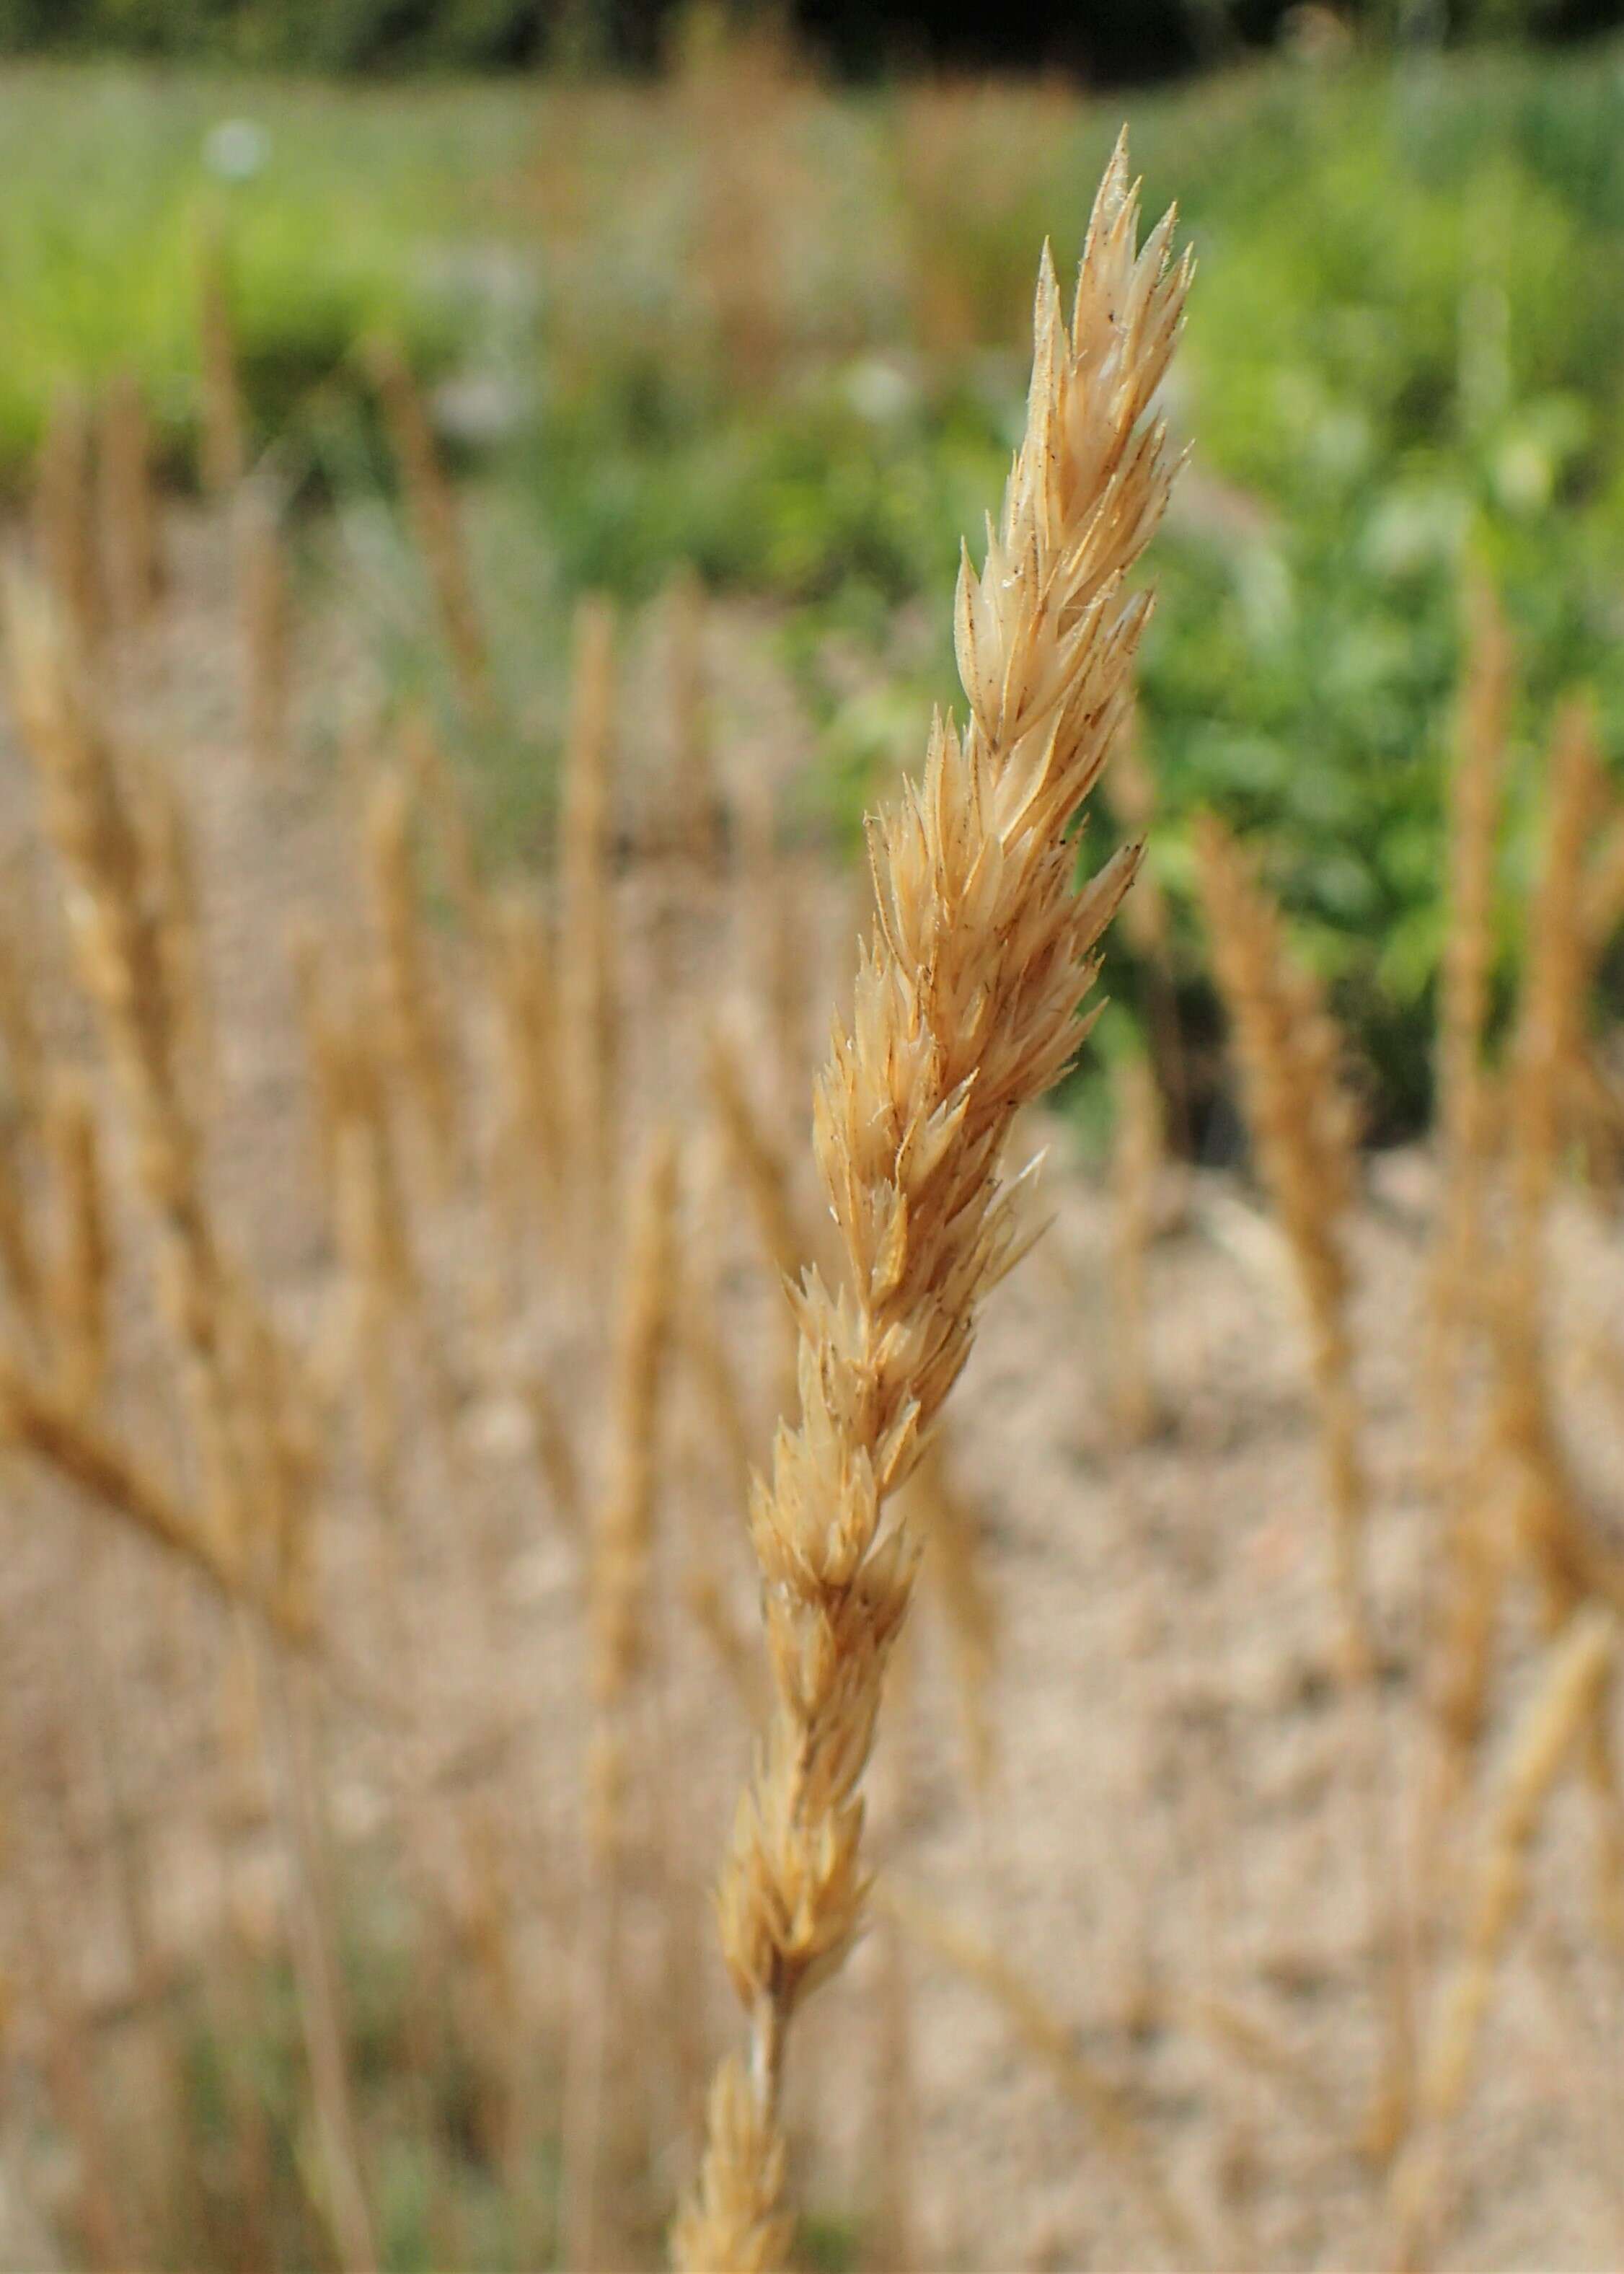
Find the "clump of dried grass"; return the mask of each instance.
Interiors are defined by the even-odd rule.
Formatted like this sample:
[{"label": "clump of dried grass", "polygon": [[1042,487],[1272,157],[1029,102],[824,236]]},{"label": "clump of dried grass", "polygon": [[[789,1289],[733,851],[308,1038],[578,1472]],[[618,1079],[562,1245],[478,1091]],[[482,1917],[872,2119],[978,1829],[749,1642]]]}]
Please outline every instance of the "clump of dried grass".
[{"label": "clump of dried grass", "polygon": [[724,1954],[750,2026],[748,2062],[728,2061],[717,2079],[699,2185],[676,2224],[675,2254],[687,2268],[773,2263],[784,2247],[778,2107],[787,2031],[801,1998],[845,1958],[864,1910],[861,1780],[872,1741],[885,1662],[908,1608],[917,1543],[885,1516],[967,1357],[980,1301],[1020,1254],[1015,1193],[1000,1171],[1015,1113],[1052,1085],[1076,1050],[1095,945],[1132,876],[1138,848],[1125,848],[1079,893],[1067,825],[1099,775],[1119,724],[1147,600],[1121,584],[1159,519],[1174,469],[1150,407],[1178,332],[1189,263],[1169,269],[1170,214],[1136,253],[1138,205],[1119,145],[1095,202],[1069,333],[1047,257],[1040,279],[1029,419],[982,575],[961,571],[955,630],[970,725],[935,724],[923,780],[873,832],[879,919],[860,967],[853,1025],[839,1028],[816,1100],[816,1147],[849,1280],[838,1299],[810,1272],[800,1288],[801,1419],[778,1431],[772,1479],[757,1485],[751,1509],[775,1691],[771,1730],[739,1813],[719,1893]]}]

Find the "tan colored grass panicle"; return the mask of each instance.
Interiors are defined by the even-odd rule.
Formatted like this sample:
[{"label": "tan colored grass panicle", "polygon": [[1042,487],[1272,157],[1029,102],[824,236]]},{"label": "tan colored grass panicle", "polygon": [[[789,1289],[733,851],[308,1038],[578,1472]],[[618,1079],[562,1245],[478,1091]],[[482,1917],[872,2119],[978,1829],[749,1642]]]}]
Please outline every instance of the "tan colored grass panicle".
[{"label": "tan colored grass panicle", "polygon": [[1027,427],[981,574],[962,568],[955,628],[969,725],[934,724],[924,776],[872,832],[878,918],[861,961],[852,1025],[838,1027],[816,1099],[815,1145],[847,1278],[838,1297],[808,1272],[796,1298],[801,1337],[800,1422],[779,1427],[771,1479],[757,1484],[750,1509],[776,1696],[771,1733],[739,1811],[719,1894],[724,1954],[750,2028],[748,2063],[723,2070],[698,2187],[674,2229],[677,2260],[688,2268],[758,2263],[780,2158],[777,2110],[788,2029],[801,1999],[843,1961],[864,1913],[861,1788],[887,1658],[907,1610],[918,1544],[884,1517],[968,1355],[979,1303],[1021,1252],[1017,1193],[1002,1172],[1015,1113],[1049,1088],[1076,1053],[1098,939],[1131,879],[1138,848],[1122,851],[1079,892],[1068,824],[1098,777],[1121,720],[1147,600],[1121,584],[1160,518],[1174,467],[1152,404],[1178,333],[1189,262],[1169,268],[1170,214],[1137,252],[1138,203],[1119,145],[1094,205],[1070,330],[1047,255],[1040,278]]},{"label": "tan colored grass panicle", "polygon": [[1357,1678],[1368,1675],[1373,1656],[1361,1562],[1369,1492],[1359,1449],[1360,1410],[1355,1384],[1349,1306],[1353,1285],[1345,1232],[1357,1187],[1356,1112],[1342,1076],[1343,1045],[1314,978],[1289,951],[1282,917],[1241,847],[1214,817],[1207,816],[1196,833],[1199,875],[1215,973],[1232,1025],[1243,1076],[1247,1113],[1262,1173],[1288,1240],[1306,1314],[1332,1529],[1333,1571],[1345,1668]]}]

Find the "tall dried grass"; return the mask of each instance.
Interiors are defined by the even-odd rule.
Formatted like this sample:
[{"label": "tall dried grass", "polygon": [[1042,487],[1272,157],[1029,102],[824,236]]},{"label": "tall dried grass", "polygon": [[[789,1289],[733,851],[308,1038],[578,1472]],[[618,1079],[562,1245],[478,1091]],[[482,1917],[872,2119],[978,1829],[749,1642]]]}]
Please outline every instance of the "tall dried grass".
[{"label": "tall dried grass", "polygon": [[838,1299],[811,1272],[800,1290],[801,1419],[778,1431],[772,1478],[754,1491],[751,1512],[776,1695],[769,1741],[741,1807],[720,1893],[723,1950],[749,2026],[749,2059],[725,2062],[713,2089],[701,2178],[674,2233],[676,2256],[688,2268],[775,2264],[786,2248],[778,2105],[788,2029],[801,1999],[844,1960],[863,1915],[861,1779],[873,1736],[886,1659],[907,1611],[917,1543],[883,1517],[886,1498],[905,1481],[970,1349],[978,1303],[1016,1260],[1023,1242],[1001,1164],[1017,1110],[1053,1085],[1080,1040],[1076,1005],[1094,980],[1093,950],[1132,877],[1136,849],[1117,855],[1078,893],[1066,826],[1097,778],[1120,719],[1146,603],[1120,582],[1158,521],[1173,471],[1162,427],[1148,418],[1179,325],[1189,263],[1168,268],[1171,215],[1137,252],[1137,200],[1119,146],[1096,200],[1069,333],[1048,260],[1040,277],[1029,420],[982,576],[962,569],[955,631],[970,726],[936,722],[923,782],[873,833],[878,917],[859,972],[853,1026],[839,1030],[816,1097],[816,1146],[848,1276]]}]

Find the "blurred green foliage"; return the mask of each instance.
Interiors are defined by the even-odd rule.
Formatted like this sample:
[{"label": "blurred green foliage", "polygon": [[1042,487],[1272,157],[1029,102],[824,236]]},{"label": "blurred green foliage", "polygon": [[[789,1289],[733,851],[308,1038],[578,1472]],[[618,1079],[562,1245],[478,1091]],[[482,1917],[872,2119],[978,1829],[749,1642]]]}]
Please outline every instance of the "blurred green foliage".
[{"label": "blurred green foliage", "polygon": [[[1136,107],[1132,123],[1151,211],[1177,193],[1200,261],[1172,418],[1196,442],[1182,502],[1155,552],[1161,599],[1143,669],[1145,735],[1164,805],[1152,854],[1184,923],[1186,969],[1200,996],[1183,818],[1209,802],[1266,841],[1269,869],[1367,1058],[1375,1128],[1409,1128],[1425,1115],[1445,853],[1440,796],[1459,667],[1462,569],[1476,557],[1504,589],[1524,668],[1509,884],[1530,864],[1541,740],[1558,695],[1578,683],[1596,690],[1609,751],[1624,744],[1624,300],[1605,286],[1624,257],[1624,55],[1608,51],[1559,64],[1510,55],[1321,76],[1276,72]],[[943,606],[959,541],[996,493],[1020,417],[1019,359],[990,344],[1003,313],[983,280],[1027,280],[1042,236],[1070,252],[1112,122],[1077,111],[1040,118],[935,260],[958,262],[972,325],[960,351],[921,355],[902,294],[855,353],[796,362],[778,388],[703,390],[682,360],[628,324],[625,360],[594,357],[589,383],[556,390],[540,423],[536,494],[575,578],[647,591],[677,558],[695,557],[716,582],[776,591],[797,610],[788,642],[823,735],[824,783],[836,810],[854,820],[887,760],[914,749],[927,700],[954,697]],[[891,661],[885,698],[849,693],[819,670],[824,643],[865,627],[881,645],[897,608],[926,599],[943,634],[908,690]],[[1514,959],[1515,892],[1507,892],[1505,961]],[[873,132],[906,132],[880,105]]]},{"label": "blurred green foliage", "polygon": [[[801,809],[852,827],[892,765],[917,753],[929,703],[954,697],[946,602],[960,546],[996,494],[1021,417],[1024,328],[1037,245],[1070,264],[1118,113],[1041,86],[827,93],[771,55],[703,49],[659,87],[454,86],[345,96],[325,87],[36,68],[0,77],[0,119],[18,189],[0,222],[0,468],[17,468],[54,380],[135,361],[184,459],[195,401],[195,263],[207,230],[222,230],[260,430],[299,439],[345,511],[377,517],[386,462],[354,421],[356,338],[382,322],[486,407],[448,420],[480,480],[470,500],[478,567],[516,715],[559,705],[569,599],[590,584],[641,601],[690,559],[715,588],[764,599],[806,704],[815,767]],[[1624,749],[1624,49],[1605,45],[1561,57],[1505,51],[1251,69],[1129,106],[1150,210],[1177,195],[1200,265],[1169,415],[1195,453],[1154,568],[1162,595],[1142,673],[1145,741],[1163,802],[1151,855],[1175,905],[1188,1014],[1208,1019],[1182,824],[1210,801],[1265,842],[1269,870],[1369,1060],[1375,1126],[1403,1129],[1425,1112],[1444,855],[1441,813],[1467,560],[1482,561],[1505,590],[1524,674],[1504,915],[1506,969],[1538,818],[1539,744],[1560,692],[1592,686],[1610,754]],[[410,610],[387,633],[402,674],[428,668]],[[485,808],[529,830],[535,804],[496,781]]]}]

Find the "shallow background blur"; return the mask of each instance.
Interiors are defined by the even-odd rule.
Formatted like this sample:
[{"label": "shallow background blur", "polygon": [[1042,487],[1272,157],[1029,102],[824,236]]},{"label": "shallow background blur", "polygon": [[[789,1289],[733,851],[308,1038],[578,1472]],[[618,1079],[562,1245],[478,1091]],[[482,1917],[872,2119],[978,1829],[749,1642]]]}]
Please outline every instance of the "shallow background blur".
[{"label": "shallow background blur", "polygon": [[[320,1674],[302,1705],[146,1547],[20,1456],[5,1469],[10,2008],[0,2253],[12,2265],[650,2263],[692,2157],[693,2085],[730,2024],[703,1896],[748,1744],[754,1581],[735,1510],[785,1374],[773,1271],[819,1236],[805,1140],[827,1005],[850,983],[862,821],[954,697],[950,594],[1019,440],[1039,250],[1074,267],[1094,188],[1124,118],[1153,217],[1176,199],[1199,270],[1167,410],[1193,455],[1153,562],[1134,764],[1085,858],[1153,813],[1154,921],[1109,945],[1110,1005],[1053,1131],[1058,1224],[1000,1299],[936,1480],[972,1574],[943,1591],[908,1735],[882,1760],[882,1843],[937,1932],[890,1922],[810,2031],[795,2112],[808,2265],[1375,2263],[1389,2247],[1385,2153],[1363,2133],[1382,1955],[1358,1909],[1303,1344],[1276,1235],[1249,1167],[1189,825],[1214,808],[1256,850],[1346,1039],[1372,1194],[1350,1236],[1394,1829],[1424,1788],[1432,1485],[1417,1441],[1410,1338],[1425,1306],[1448,787],[1488,591],[1509,626],[1504,829],[1487,921],[1492,1056],[1516,1022],[1560,699],[1586,689],[1614,835],[1624,748],[1624,40],[1613,8],[1485,1],[1001,11],[980,42],[921,9],[0,0],[0,484],[18,546],[49,551],[41,440],[117,383],[139,390],[160,493],[167,596],[94,674],[132,779],[154,763],[184,815],[210,998],[205,1148],[222,1225],[310,1369],[324,1623],[410,1731]],[[1436,2237],[1462,2263],[1613,2263],[1624,2227],[1617,2164],[1620,1976],[1564,1824],[1558,1898],[1528,1961]],[[592,1513],[626,1427],[623,1192],[649,1129],[684,1131],[636,1837],[610,1866],[582,1862]],[[523,1198],[527,1140],[545,1150],[545,1069],[514,1103],[515,998],[482,963],[481,895],[556,915],[582,712],[608,706],[616,1104],[563,1200]],[[1624,1008],[1617,904],[1602,907],[1584,1014],[1600,1091],[1565,1196],[1554,1395],[1602,1534],[1623,1512],[1614,1028]],[[452,1107],[404,1021],[395,1205],[414,1231],[408,1285],[342,1213],[302,1035],[297,933],[362,1025],[426,956]],[[37,801],[15,736],[0,747],[1,916],[50,1057],[92,1069],[92,1024],[74,1001]],[[137,1225],[115,1316],[106,1427],[185,1478]],[[1045,1987],[1037,2021],[942,1928],[951,1912]],[[4,1071],[24,1195],[47,1223],[14,1033]],[[387,370],[425,411],[442,493],[403,449]],[[109,1212],[139,1216],[140,1189],[110,1091]],[[438,508],[477,624],[459,636],[432,532]],[[1431,1894],[1410,1884],[1408,1943],[1425,2015]],[[1125,1421],[1115,1303],[1150,1346]],[[1535,1677],[1538,1621],[1508,1613],[1511,1689]],[[584,1921],[601,1867],[620,1885],[608,1960]],[[568,2078],[596,2061],[592,2141],[571,2141]],[[242,496],[274,527],[275,566],[247,567]],[[240,443],[224,478],[207,456],[222,382]],[[1156,1101],[1124,1146],[1124,1101],[1147,1054]]]}]

